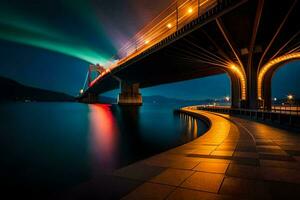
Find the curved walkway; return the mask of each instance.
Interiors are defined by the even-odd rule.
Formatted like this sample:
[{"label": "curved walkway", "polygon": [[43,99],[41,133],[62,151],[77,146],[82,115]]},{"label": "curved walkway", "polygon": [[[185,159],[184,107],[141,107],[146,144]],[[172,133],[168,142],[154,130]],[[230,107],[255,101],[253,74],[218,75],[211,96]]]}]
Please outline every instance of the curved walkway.
[{"label": "curved walkway", "polygon": [[192,115],[204,116],[211,121],[211,126],[208,132],[199,138],[187,144],[178,147],[118,170],[114,174],[114,176],[128,180],[140,181],[141,184],[129,192],[123,199],[235,199],[295,199],[300,197],[300,135],[255,122],[219,114],[185,108],[182,112]]}]

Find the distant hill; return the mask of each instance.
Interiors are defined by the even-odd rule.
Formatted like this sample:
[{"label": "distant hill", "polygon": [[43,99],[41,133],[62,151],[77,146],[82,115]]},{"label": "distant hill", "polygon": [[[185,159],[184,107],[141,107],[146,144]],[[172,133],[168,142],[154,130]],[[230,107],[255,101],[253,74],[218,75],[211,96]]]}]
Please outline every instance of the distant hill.
[{"label": "distant hill", "polygon": [[13,80],[7,78],[1,77],[0,78],[0,101],[6,101],[4,100],[11,101],[73,101],[76,99],[75,98],[69,95],[60,92],[56,92],[32,87],[21,84]]}]

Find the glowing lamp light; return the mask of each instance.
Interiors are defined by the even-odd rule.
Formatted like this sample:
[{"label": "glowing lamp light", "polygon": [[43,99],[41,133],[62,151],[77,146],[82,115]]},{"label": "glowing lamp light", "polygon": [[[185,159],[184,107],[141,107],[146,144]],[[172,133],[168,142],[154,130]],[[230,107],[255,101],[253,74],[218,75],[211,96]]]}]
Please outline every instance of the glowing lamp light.
[{"label": "glowing lamp light", "polygon": [[149,40],[147,40],[146,39],[145,44],[149,44]]},{"label": "glowing lamp light", "polygon": [[300,52],[293,52],[295,53],[286,54],[282,56],[276,58],[270,61],[263,66],[259,73],[258,78],[258,82],[257,86],[258,92],[258,97],[262,97],[263,94],[262,93],[263,82],[265,77],[265,74],[272,68],[282,62],[294,59],[299,59],[300,57]]},{"label": "glowing lamp light", "polygon": [[276,97],[272,100],[277,101],[277,98]]},{"label": "glowing lamp light", "polygon": [[84,92],[82,88],[80,91],[80,94],[84,94],[82,93]]},{"label": "glowing lamp light", "polygon": [[242,100],[246,100],[246,79],[243,73],[240,69],[239,67],[234,64],[230,64],[229,66],[231,70],[235,72],[239,78],[240,79],[241,87],[241,92],[242,92],[241,96]]},{"label": "glowing lamp light", "polygon": [[226,101],[230,101],[230,97],[228,96],[226,96],[225,99]]},{"label": "glowing lamp light", "polygon": [[168,23],[167,26],[167,28],[171,29],[172,28],[172,24],[170,23]]},{"label": "glowing lamp light", "polygon": [[294,99],[294,96],[290,94],[287,96],[288,100],[290,100]]},{"label": "glowing lamp light", "polygon": [[188,11],[189,14],[192,14],[193,13],[193,9],[191,8],[189,8]]},{"label": "glowing lamp light", "polygon": [[230,64],[232,65],[230,66],[232,70],[236,71],[237,69],[237,68],[234,64]]}]

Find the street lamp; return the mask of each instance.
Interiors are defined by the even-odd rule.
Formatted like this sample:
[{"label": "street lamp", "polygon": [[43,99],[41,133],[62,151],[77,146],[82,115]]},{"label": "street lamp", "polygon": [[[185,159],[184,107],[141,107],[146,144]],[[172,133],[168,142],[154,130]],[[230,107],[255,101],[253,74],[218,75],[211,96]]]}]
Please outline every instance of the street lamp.
[{"label": "street lamp", "polygon": [[290,105],[291,107],[294,102],[294,98],[295,99],[294,95],[290,94],[288,95],[287,96],[287,100]]},{"label": "street lamp", "polygon": [[230,97],[228,96],[226,96],[225,99],[228,103],[230,101]]},{"label": "street lamp", "polygon": [[294,96],[290,94],[287,96],[288,100],[293,100],[294,98]]}]

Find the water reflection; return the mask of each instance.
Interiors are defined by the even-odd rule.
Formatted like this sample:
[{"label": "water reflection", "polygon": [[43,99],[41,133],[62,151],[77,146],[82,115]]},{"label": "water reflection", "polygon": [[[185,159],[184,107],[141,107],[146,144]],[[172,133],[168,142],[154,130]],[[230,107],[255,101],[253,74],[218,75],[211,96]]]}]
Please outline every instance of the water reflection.
[{"label": "water reflection", "polygon": [[16,103],[0,104],[1,121],[0,132],[0,140],[1,156],[0,175],[3,182],[7,183],[3,190],[13,189],[20,191],[26,196],[50,196],[54,193],[62,193],[72,188],[96,179],[102,181],[101,175],[164,151],[192,140],[204,132],[206,128],[202,122],[185,115],[174,115],[173,110],[179,105],[160,105],[146,104],[141,107],[120,107],[116,105],[105,105],[101,104],[89,105],[74,103],[32,103],[28,104]]},{"label": "water reflection", "polygon": [[150,107],[123,107],[101,104],[89,105],[90,133],[90,142],[92,166],[94,175],[106,173],[136,161],[147,157],[187,142],[193,140],[203,133],[206,127],[202,122],[195,118],[184,114],[173,115],[172,109],[159,107],[148,109]]},{"label": "water reflection", "polygon": [[178,114],[180,119],[180,123],[182,127],[183,133],[186,137],[186,142],[191,141],[197,138],[201,134],[203,133],[206,128],[205,124],[203,124],[203,122],[196,118],[182,113]]},{"label": "water reflection", "polygon": [[108,170],[116,168],[117,163],[116,161],[116,157],[118,141],[118,137],[119,131],[115,119],[111,110],[111,105],[103,104],[94,104],[89,106],[90,132],[91,152],[93,165],[92,163],[93,169],[94,174]]}]

